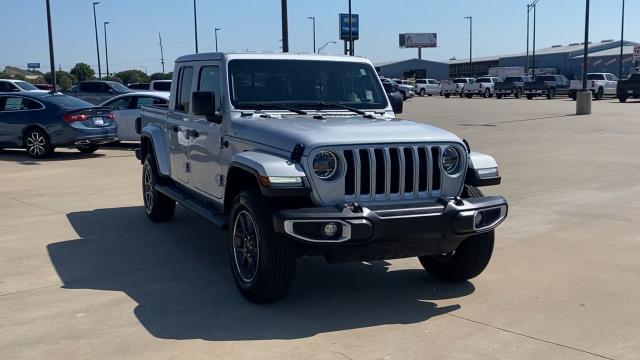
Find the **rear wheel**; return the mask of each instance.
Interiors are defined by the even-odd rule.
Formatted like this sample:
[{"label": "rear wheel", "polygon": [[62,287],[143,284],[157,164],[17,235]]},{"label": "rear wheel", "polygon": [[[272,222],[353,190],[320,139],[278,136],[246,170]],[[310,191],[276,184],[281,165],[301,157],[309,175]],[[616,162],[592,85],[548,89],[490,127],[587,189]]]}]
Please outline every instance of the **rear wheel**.
[{"label": "rear wheel", "polygon": [[621,103],[625,103],[627,100],[628,99],[627,96],[623,95],[618,95],[618,99]]},{"label": "rear wheel", "polygon": [[47,133],[43,130],[39,128],[35,128],[28,130],[24,136],[24,143],[25,147],[30,155],[35,158],[46,158],[50,156],[53,152],[53,148],[50,142],[50,139]]},{"label": "rear wheel", "polygon": [[85,145],[80,145],[76,147],[81,153],[86,154],[90,154],[96,152],[99,148],[99,146],[94,144],[89,144]]},{"label": "rear wheel", "polygon": [[496,98],[498,99],[502,99],[503,95],[501,94],[496,94]]},{"label": "rear wheel", "polygon": [[520,98],[522,96],[523,92],[524,91],[520,88],[518,88],[516,89],[515,98]]},{"label": "rear wheel", "polygon": [[547,98],[550,99],[554,99],[556,95],[556,90],[555,88],[551,88],[551,90],[550,88],[547,94]]},{"label": "rear wheel", "polygon": [[473,95],[474,94],[466,94],[465,97],[469,98],[467,99],[472,99]]},{"label": "rear wheel", "polygon": [[450,94],[446,93],[448,94],[444,94],[445,99],[446,98],[450,98]]},{"label": "rear wheel", "polygon": [[266,303],[275,301],[284,297],[288,291],[295,273],[296,252],[295,245],[291,240],[278,235],[273,231],[272,212],[265,200],[253,192],[243,191],[235,199],[232,206],[228,236],[228,243],[231,269],[238,289],[249,301],[256,303]]},{"label": "rear wheel", "polygon": [[535,97],[533,95],[529,94],[526,95],[526,96],[528,100],[531,100]]},{"label": "rear wheel", "polygon": [[603,99],[604,95],[604,89],[601,87],[600,87],[595,94],[595,98],[596,100],[600,100]]},{"label": "rear wheel", "polygon": [[434,95],[430,93],[426,95],[428,96],[429,97],[433,96]]},{"label": "rear wheel", "polygon": [[146,214],[151,221],[160,223],[167,222],[171,220],[175,212],[176,202],[165,195],[157,191],[155,187],[162,182],[162,180],[157,172],[155,161],[151,154],[148,154],[145,160],[143,167],[142,185],[144,205]]},{"label": "rear wheel", "polygon": [[[492,231],[472,236],[466,239],[460,244],[456,250],[448,254],[425,256],[419,257],[419,260],[426,271],[432,275],[442,280],[449,281],[465,281],[481,274],[487,266],[491,258],[494,245],[494,231]],[[475,187],[466,185],[463,197],[468,198],[482,197],[483,195],[481,191]]]},{"label": "rear wheel", "polygon": [[424,97],[426,93],[425,89],[423,87],[421,90],[420,88],[419,95],[419,96]]}]

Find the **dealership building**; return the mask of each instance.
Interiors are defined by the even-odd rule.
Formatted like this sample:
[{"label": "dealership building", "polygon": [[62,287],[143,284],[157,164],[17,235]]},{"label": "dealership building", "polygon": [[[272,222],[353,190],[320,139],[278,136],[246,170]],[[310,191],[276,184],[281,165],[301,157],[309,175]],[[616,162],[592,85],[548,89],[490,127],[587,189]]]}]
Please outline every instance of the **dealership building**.
[{"label": "dealership building", "polygon": [[[415,59],[378,63],[374,65],[380,75],[392,78],[431,78],[439,80],[451,79],[458,77],[476,77],[487,75],[491,67],[519,67],[526,68],[528,55],[524,52],[518,54],[472,58],[471,62],[467,59],[452,59],[447,63],[419,59]],[[570,79],[581,78],[583,62],[584,43],[573,43],[566,45],[557,45],[536,50],[535,63],[537,69],[549,73],[565,75]],[[619,70],[621,41],[606,40],[598,42],[591,42],[588,46],[589,59],[588,64],[588,72],[609,72],[617,75]],[[629,41],[624,41],[623,52],[623,76],[626,77],[632,70],[640,65],[633,55],[634,50],[640,43]],[[529,54],[530,67],[533,67],[533,50]]]}]

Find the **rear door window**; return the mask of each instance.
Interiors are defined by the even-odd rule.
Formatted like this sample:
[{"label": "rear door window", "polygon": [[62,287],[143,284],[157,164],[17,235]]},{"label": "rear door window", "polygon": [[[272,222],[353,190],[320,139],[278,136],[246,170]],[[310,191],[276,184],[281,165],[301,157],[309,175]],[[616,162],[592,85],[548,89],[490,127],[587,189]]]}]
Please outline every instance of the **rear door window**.
[{"label": "rear door window", "polygon": [[193,76],[194,69],[190,66],[188,67],[183,67],[180,71],[179,84],[176,99],[175,109],[176,111],[188,113],[190,108],[190,104],[192,88]]},{"label": "rear door window", "polygon": [[136,107],[137,109],[141,109],[142,106],[161,105],[165,105],[168,103],[167,100],[151,97],[138,97]]},{"label": "rear door window", "polygon": [[121,110],[130,109],[133,98],[130,96],[126,96],[121,98],[112,101],[106,104],[106,106],[111,108],[115,110]]},{"label": "rear door window", "polygon": [[43,109],[43,106],[39,103],[33,100],[21,97],[13,97],[4,97],[0,103],[0,111],[4,111],[8,112],[13,111],[17,111],[34,110]]},{"label": "rear door window", "polygon": [[4,81],[0,81],[0,92],[10,92],[15,91],[16,87],[12,84],[9,82]]}]

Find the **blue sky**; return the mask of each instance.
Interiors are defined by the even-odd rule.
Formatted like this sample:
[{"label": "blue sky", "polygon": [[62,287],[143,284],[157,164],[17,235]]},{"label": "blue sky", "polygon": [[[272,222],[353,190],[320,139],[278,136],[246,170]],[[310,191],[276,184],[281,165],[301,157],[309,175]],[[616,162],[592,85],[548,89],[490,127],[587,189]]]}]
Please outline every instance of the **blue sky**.
[{"label": "blue sky", "polygon": [[[446,60],[454,56],[461,58],[468,57],[468,22],[462,17],[470,15],[474,17],[474,57],[524,52],[526,48],[526,0],[352,0],[353,12],[361,14],[360,40],[356,42],[356,55],[367,56],[375,62],[417,57],[417,49],[398,49],[398,34],[402,32],[438,32],[439,48],[423,50],[423,59]],[[161,70],[157,34],[162,33],[168,72],[177,56],[194,52],[192,0],[103,0],[97,7],[101,53],[104,65],[103,21],[109,21],[109,59],[111,72],[134,68],[155,72]],[[280,51],[280,0],[198,0],[200,52],[214,50],[213,29],[220,26],[219,47],[221,51]],[[48,70],[48,52],[44,0],[0,0],[0,23],[4,30],[0,40],[0,68],[9,65],[25,67],[27,62],[41,62],[44,70]],[[78,62],[86,62],[97,69],[92,9],[92,0],[51,0],[57,63],[67,70]],[[307,16],[315,16],[317,20],[317,46],[338,38],[338,13],[347,11],[347,0],[289,0],[290,51],[312,52],[312,28]],[[538,47],[582,41],[584,22],[584,0],[540,0],[538,8],[537,37]],[[619,39],[621,0],[592,0],[591,40]],[[640,0],[627,0],[626,40],[640,41],[640,22],[632,20],[634,15],[640,14]],[[327,53],[342,53],[342,42],[326,47]]]}]

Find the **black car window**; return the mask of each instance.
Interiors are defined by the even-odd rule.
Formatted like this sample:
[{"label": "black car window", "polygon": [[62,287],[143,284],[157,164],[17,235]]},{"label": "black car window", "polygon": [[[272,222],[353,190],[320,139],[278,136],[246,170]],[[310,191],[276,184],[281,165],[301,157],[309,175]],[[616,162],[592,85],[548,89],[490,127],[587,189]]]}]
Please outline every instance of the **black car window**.
[{"label": "black car window", "polygon": [[220,70],[218,66],[205,66],[200,69],[198,91],[210,91],[214,92],[215,96],[216,106],[216,113],[219,113],[221,108],[221,99],[220,95],[221,91],[221,83]]},{"label": "black car window", "polygon": [[111,81],[107,83],[103,83],[106,92],[107,92],[112,89],[116,91],[122,93],[126,93],[131,91],[125,86],[117,82],[116,82]]},{"label": "black car window", "polygon": [[78,88],[80,92],[88,92],[92,93],[99,92],[98,89],[98,83],[90,82],[83,82],[85,83],[80,83]]},{"label": "black car window", "polygon": [[160,81],[162,82],[157,82],[153,84],[153,89],[151,90],[160,91],[167,91],[167,92],[171,90],[171,82],[169,81]]},{"label": "black car window", "polygon": [[191,93],[193,78],[193,67],[185,67],[180,70],[179,85],[177,94],[176,99],[176,103],[175,110],[178,111],[188,113],[190,108]]},{"label": "black car window", "polygon": [[36,110],[43,109],[43,106],[39,103],[33,100],[25,98],[23,98],[22,101],[22,105],[23,109],[32,110]]},{"label": "black car window", "polygon": [[131,107],[132,99],[134,99],[130,96],[127,96],[120,98],[112,101],[106,104],[106,106],[115,110],[119,110],[130,109]]},{"label": "black car window", "polygon": [[137,104],[136,108],[140,110],[142,106],[161,105],[165,105],[168,103],[167,100],[162,99],[153,97],[138,97],[137,100]]},{"label": "black car window", "polygon": [[12,84],[9,82],[2,81],[1,83],[0,81],[0,92],[10,92],[15,91],[16,87]]}]

